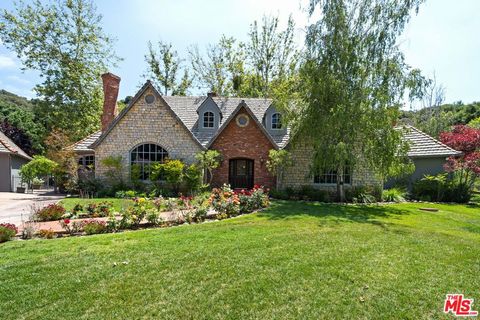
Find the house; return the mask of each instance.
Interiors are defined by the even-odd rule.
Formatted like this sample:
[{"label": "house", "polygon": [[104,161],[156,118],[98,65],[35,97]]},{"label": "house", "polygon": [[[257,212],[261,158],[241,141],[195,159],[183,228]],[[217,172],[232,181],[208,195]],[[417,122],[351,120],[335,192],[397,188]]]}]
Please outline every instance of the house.
[{"label": "house", "polygon": [[27,154],[2,132],[0,132],[0,192],[10,192],[15,191],[17,186],[21,186],[21,180],[19,174],[21,166],[29,162],[32,159]]},{"label": "house", "polygon": [[[252,98],[220,97],[211,92],[206,96],[189,97],[160,95],[151,82],[147,81],[121,113],[117,115],[117,102],[120,78],[110,73],[105,73],[102,77],[105,96],[101,130],[72,145],[78,156],[79,165],[85,169],[94,165],[96,178],[104,178],[106,169],[101,160],[111,156],[120,156],[122,160],[124,177],[129,178],[131,165],[140,165],[142,179],[147,181],[150,174],[150,164],[169,158],[181,159],[186,162],[193,162],[195,154],[201,151],[211,149],[218,150],[222,156],[221,165],[214,171],[212,184],[217,185],[228,183],[234,188],[250,188],[255,184],[270,187],[275,185],[274,177],[269,173],[266,166],[269,150],[286,148],[290,150],[295,164],[285,172],[282,187],[298,187],[306,185],[312,185],[319,188],[336,188],[336,173],[331,171],[312,176],[309,171],[312,153],[308,144],[289,145],[289,130],[282,122],[282,115],[275,107],[270,99]],[[347,186],[364,185],[381,185],[381,181],[365,166],[358,166],[355,171],[346,170],[344,180]],[[424,157],[419,154],[418,161]],[[446,157],[448,153],[440,153]],[[422,149],[421,141],[417,139]]]}]

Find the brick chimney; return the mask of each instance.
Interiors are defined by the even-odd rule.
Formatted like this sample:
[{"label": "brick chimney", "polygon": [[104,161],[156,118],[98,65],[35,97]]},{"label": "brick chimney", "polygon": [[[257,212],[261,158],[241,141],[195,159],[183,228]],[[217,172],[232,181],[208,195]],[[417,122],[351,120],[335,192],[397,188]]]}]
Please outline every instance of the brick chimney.
[{"label": "brick chimney", "polygon": [[102,75],[104,96],[103,113],[101,119],[102,129],[103,133],[113,121],[117,114],[117,101],[119,89],[120,77],[117,76],[111,73],[106,73]]},{"label": "brick chimney", "polygon": [[207,95],[207,97],[217,97],[217,93],[215,92],[208,92]]}]

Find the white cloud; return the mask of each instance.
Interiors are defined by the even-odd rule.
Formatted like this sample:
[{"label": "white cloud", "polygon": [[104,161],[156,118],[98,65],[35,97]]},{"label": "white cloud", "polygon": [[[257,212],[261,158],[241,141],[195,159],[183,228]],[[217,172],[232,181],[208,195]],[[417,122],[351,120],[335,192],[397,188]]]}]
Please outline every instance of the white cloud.
[{"label": "white cloud", "polygon": [[12,58],[8,56],[4,55],[0,55],[0,69],[2,69],[14,67],[16,66],[15,60]]}]

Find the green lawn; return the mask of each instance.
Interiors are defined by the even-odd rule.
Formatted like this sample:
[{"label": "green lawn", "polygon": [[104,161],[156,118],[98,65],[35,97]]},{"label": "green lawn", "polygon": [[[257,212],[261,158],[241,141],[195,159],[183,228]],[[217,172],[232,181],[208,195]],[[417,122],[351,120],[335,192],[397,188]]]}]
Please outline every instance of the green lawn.
[{"label": "green lawn", "polygon": [[84,206],[88,205],[90,203],[99,203],[107,201],[112,203],[114,210],[118,212],[123,208],[127,208],[134,203],[129,199],[107,198],[101,198],[89,199],[70,197],[72,198],[66,198],[61,200],[60,203],[64,206],[67,211],[71,211],[76,204],[80,204]]},{"label": "green lawn", "polygon": [[480,311],[480,207],[458,205],[427,205],[441,210],[433,213],[418,210],[423,204],[405,204],[366,207],[299,203],[277,201],[267,211],[228,220],[197,225],[51,240],[12,241],[0,246],[0,319],[307,319],[331,318],[392,319],[425,319],[452,318],[441,313],[446,293],[462,293],[475,300],[474,309]]}]

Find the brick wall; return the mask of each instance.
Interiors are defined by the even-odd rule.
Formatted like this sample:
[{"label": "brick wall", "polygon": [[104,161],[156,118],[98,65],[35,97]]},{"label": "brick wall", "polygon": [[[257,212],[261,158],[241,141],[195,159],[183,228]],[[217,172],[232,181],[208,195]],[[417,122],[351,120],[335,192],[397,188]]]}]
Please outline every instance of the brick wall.
[{"label": "brick wall", "polygon": [[127,180],[130,175],[130,151],[139,144],[148,143],[154,143],[159,145],[168,151],[170,159],[181,159],[187,162],[193,162],[195,154],[201,150],[200,146],[196,143],[186,128],[183,127],[174,117],[168,106],[164,105],[157,95],[155,102],[151,104],[146,103],[144,97],[148,94],[155,94],[149,87],[132,107],[110,132],[104,140],[96,147],[95,152],[96,158],[95,160],[96,176],[100,178],[104,177],[106,169],[102,164],[102,159],[111,156],[121,156],[124,169],[124,176]]},{"label": "brick wall", "polygon": [[[215,149],[222,154],[223,160],[219,168],[214,170],[214,174],[212,184],[218,186],[228,182],[229,174],[229,160],[237,158],[245,158],[254,160],[254,184],[262,185],[270,188],[274,186],[275,179],[269,173],[266,167],[269,150],[275,148],[257,125],[250,117],[244,108],[241,108],[237,114],[217,138],[211,146],[211,149]],[[238,115],[243,113],[249,117],[249,124],[245,127],[238,126],[235,120]]]}]

